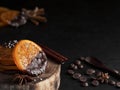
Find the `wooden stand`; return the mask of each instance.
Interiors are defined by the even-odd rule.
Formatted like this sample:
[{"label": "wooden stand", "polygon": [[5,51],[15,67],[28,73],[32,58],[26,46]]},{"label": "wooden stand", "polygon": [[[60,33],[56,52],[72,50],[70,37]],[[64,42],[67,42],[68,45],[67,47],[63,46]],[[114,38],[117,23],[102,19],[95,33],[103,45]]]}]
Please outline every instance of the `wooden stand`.
[{"label": "wooden stand", "polygon": [[54,60],[50,60],[49,58],[47,68],[46,67],[46,72],[39,76],[33,78],[35,79],[31,82],[23,85],[17,85],[12,83],[12,80],[15,78],[13,74],[7,74],[0,72],[0,78],[1,76],[0,83],[0,90],[58,90],[60,85],[60,77],[61,65],[54,62]]}]

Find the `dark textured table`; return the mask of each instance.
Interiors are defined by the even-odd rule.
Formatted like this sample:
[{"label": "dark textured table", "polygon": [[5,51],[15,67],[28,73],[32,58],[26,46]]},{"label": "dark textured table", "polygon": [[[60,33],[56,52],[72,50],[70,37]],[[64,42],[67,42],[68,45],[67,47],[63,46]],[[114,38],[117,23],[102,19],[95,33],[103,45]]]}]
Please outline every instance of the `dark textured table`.
[{"label": "dark textured table", "polygon": [[38,27],[30,23],[28,23],[25,25],[18,28],[14,28],[9,26],[8,27],[0,28],[0,41],[15,39],[29,39],[35,41],[35,42],[44,44],[69,58],[69,61],[62,65],[61,79],[61,83],[60,90],[113,90],[117,90],[119,89],[112,86],[104,84],[97,87],[81,87],[79,82],[77,82],[71,78],[66,74],[66,70],[67,70],[69,64],[81,56],[93,56],[98,58],[102,61],[109,67],[113,69],[117,69],[120,70],[120,17],[120,7],[118,2],[95,2],[97,1],[90,2],[92,1],[78,0],[48,0],[50,1],[42,0],[10,0],[12,1],[6,0],[1,0],[0,2],[0,6],[4,6],[8,7],[12,9],[16,9],[20,10],[22,7],[29,8],[33,8],[37,6],[45,8],[47,20],[49,21],[45,24],[41,23]]}]

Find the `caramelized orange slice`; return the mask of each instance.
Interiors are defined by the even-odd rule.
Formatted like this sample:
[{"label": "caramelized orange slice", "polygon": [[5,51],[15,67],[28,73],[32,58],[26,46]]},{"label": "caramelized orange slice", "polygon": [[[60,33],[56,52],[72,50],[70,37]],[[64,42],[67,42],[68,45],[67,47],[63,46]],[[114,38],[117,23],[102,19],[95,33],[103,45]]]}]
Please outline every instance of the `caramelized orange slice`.
[{"label": "caramelized orange slice", "polygon": [[44,52],[43,52],[41,47],[32,41],[28,40],[23,40],[19,41],[16,45],[13,50],[13,53],[12,53],[14,61],[19,70],[24,71],[32,75],[36,75],[41,74],[44,70],[45,72],[45,69],[47,62],[46,63],[47,59],[47,58]]},{"label": "caramelized orange slice", "polygon": [[5,23],[8,24],[9,22],[10,21],[14,19],[19,13],[19,11],[11,10],[4,12],[0,14],[0,20]]}]

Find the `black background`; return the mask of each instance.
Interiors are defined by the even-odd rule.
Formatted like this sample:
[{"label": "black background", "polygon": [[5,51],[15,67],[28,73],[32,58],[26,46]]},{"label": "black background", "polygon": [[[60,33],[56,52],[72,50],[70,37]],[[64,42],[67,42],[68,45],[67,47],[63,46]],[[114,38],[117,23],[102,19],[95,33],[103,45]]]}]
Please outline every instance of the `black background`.
[{"label": "black background", "polygon": [[98,58],[102,61],[109,67],[111,68],[120,70],[120,17],[120,3],[116,2],[110,2],[79,0],[48,0],[0,0],[0,6],[4,6],[13,9],[15,9],[19,10],[24,7],[24,8],[33,9],[35,8],[35,6],[43,7],[45,10],[48,21],[46,24],[41,23],[38,27],[29,22],[25,25],[18,28],[14,28],[9,26],[2,28],[0,28],[0,41],[15,39],[29,39],[34,41],[37,43],[42,43],[62,54],[69,58],[69,61],[62,65],[61,80],[60,90],[102,90],[100,89],[107,90],[118,90],[115,87],[107,85],[101,85],[98,87],[81,87],[79,82],[76,81],[71,78],[66,74],[66,70],[67,70],[69,64],[81,56],[93,56]]}]

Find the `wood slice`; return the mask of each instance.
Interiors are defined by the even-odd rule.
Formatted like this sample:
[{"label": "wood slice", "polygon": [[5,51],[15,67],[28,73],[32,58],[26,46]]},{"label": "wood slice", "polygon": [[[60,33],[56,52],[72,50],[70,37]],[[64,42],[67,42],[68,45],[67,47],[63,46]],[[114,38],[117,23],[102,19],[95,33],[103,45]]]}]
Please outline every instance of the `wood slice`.
[{"label": "wood slice", "polygon": [[48,57],[48,65],[47,65],[45,73],[44,73],[41,75],[34,77],[33,78],[34,80],[28,83],[21,85],[15,84],[13,81],[16,72],[11,71],[7,72],[0,72],[0,78],[1,76],[0,83],[0,90],[58,90],[60,85],[60,79],[61,65],[55,62],[53,61],[55,60],[53,60]]},{"label": "wood slice", "polygon": [[18,85],[13,83],[14,74],[4,73],[1,72],[0,75],[1,79],[0,80],[0,90],[58,90],[60,83],[60,77],[61,65],[56,63],[51,60],[49,60],[48,63],[48,65],[46,69],[46,72],[39,76],[33,78],[35,79],[31,82],[23,85]]}]

